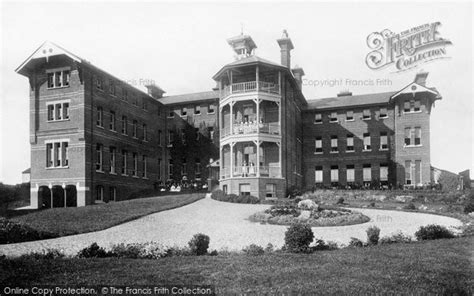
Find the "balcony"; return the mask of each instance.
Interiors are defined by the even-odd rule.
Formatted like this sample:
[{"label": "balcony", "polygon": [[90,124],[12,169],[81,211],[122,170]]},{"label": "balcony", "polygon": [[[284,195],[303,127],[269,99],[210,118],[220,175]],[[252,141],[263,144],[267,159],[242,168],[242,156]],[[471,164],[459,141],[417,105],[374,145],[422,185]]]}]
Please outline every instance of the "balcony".
[{"label": "balcony", "polygon": [[220,176],[221,179],[226,179],[234,177],[243,178],[261,177],[274,178],[281,178],[281,166],[261,166],[258,168],[255,166],[238,166],[233,168],[233,175],[230,174],[230,168],[222,168]]},{"label": "balcony", "polygon": [[220,134],[221,138],[223,138],[230,135],[251,134],[263,133],[267,134],[280,135],[280,123],[241,123],[239,124],[234,124],[231,131],[231,127],[226,127],[220,130]]},{"label": "balcony", "polygon": [[236,94],[252,92],[258,92],[256,91],[274,94],[280,94],[280,88],[278,84],[273,83],[269,82],[258,81],[247,81],[249,82],[235,83],[231,84],[224,87],[222,97],[225,97],[231,94]]}]

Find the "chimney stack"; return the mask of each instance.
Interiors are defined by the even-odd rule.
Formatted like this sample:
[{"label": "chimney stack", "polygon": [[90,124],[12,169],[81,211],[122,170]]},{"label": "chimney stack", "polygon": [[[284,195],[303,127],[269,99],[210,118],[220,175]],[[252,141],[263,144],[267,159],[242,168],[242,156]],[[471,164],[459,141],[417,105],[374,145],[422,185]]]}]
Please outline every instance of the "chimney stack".
[{"label": "chimney stack", "polygon": [[149,95],[155,99],[159,99],[162,98],[165,91],[161,89],[161,88],[154,84],[149,84],[144,86],[148,89],[148,95]]},{"label": "chimney stack", "polygon": [[297,82],[300,89],[301,91],[302,87],[302,78],[305,74],[304,70],[296,65],[296,67],[295,68],[291,70]]},{"label": "chimney stack", "polygon": [[344,90],[340,91],[337,95],[337,97],[352,96],[352,92],[351,92],[348,90]]},{"label": "chimney stack", "polygon": [[281,64],[286,67],[290,69],[291,69],[291,56],[290,51],[295,48],[294,47],[291,40],[288,36],[287,30],[283,30],[283,33],[282,38],[277,40],[281,50]]}]

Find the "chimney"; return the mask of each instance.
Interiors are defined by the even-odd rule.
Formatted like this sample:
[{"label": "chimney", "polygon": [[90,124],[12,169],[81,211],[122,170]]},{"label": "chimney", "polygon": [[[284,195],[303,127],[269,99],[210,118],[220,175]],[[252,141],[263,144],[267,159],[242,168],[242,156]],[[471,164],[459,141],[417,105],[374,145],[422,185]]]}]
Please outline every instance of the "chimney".
[{"label": "chimney", "polygon": [[301,91],[302,87],[302,77],[305,75],[304,70],[296,65],[296,67],[295,68],[291,70],[297,82],[300,89]]},{"label": "chimney", "polygon": [[161,89],[161,88],[154,84],[149,84],[144,86],[148,89],[148,95],[156,99],[158,99],[162,98],[165,91]]},{"label": "chimney", "polygon": [[418,72],[415,77],[414,82],[420,85],[425,86],[427,77],[429,73],[427,72]]},{"label": "chimney", "polygon": [[283,33],[282,38],[277,40],[281,50],[281,63],[282,65],[287,67],[287,68],[291,69],[291,56],[290,51],[295,48],[294,47],[291,40],[288,36],[287,30],[283,30]]},{"label": "chimney", "polygon": [[350,96],[352,96],[352,92],[351,92],[348,90],[344,90],[340,92],[337,94],[337,97]]}]

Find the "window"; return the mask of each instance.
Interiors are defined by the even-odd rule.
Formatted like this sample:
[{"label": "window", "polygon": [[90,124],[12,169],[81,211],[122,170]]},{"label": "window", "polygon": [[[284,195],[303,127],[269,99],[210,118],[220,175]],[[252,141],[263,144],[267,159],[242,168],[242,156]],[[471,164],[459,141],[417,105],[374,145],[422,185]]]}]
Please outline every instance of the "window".
[{"label": "window", "polygon": [[422,185],[421,170],[421,160],[415,160],[415,169],[414,167],[415,175],[415,185],[420,186],[418,185]]},{"label": "window", "polygon": [[371,165],[369,164],[364,164],[363,167],[363,181],[366,182],[370,182],[372,180],[371,171]]},{"label": "window", "polygon": [[201,172],[201,163],[200,159],[195,159],[195,172],[196,178],[200,178]]},{"label": "window", "polygon": [[61,141],[57,142],[46,142],[46,168],[57,168],[68,167],[69,163],[68,158],[69,158],[68,153],[68,141]]},{"label": "window", "polygon": [[138,175],[138,155],[137,153],[133,153],[132,155],[133,163],[132,175],[135,177],[139,176]]},{"label": "window", "polygon": [[116,201],[116,187],[109,187],[109,201]]},{"label": "window", "polygon": [[172,146],[172,145],[174,141],[174,131],[168,131],[168,146]]},{"label": "window", "polygon": [[122,175],[127,175],[127,158],[128,152],[126,150],[122,150]]},{"label": "window", "polygon": [[352,110],[348,110],[346,113],[346,121],[353,121],[354,119],[353,111]]},{"label": "window", "polygon": [[339,180],[339,173],[338,166],[336,165],[332,166],[331,167],[331,182],[338,182]]},{"label": "window", "polygon": [[133,120],[132,123],[132,137],[137,138],[137,130],[138,126],[137,128],[138,122],[135,120]]},{"label": "window", "polygon": [[388,164],[381,164],[380,167],[380,181],[388,181]]},{"label": "window", "polygon": [[330,122],[334,123],[337,122],[338,122],[338,117],[337,112],[331,112],[330,117]]},{"label": "window", "polygon": [[322,114],[318,113],[316,113],[315,116],[314,122],[315,124],[319,124],[322,123]]},{"label": "window", "polygon": [[196,139],[195,137],[196,141],[198,141],[200,140],[200,136],[201,134],[199,130],[199,128],[195,128],[194,130],[195,130]]},{"label": "window", "polygon": [[323,170],[322,166],[316,166],[315,169],[315,183],[318,184],[322,183],[323,181]]},{"label": "window", "polygon": [[158,145],[161,146],[162,144],[162,130],[158,130],[158,137],[157,142],[158,140]]},{"label": "window", "polygon": [[388,139],[387,132],[381,132],[380,135],[380,150],[388,150]]},{"label": "window", "polygon": [[50,89],[64,87],[68,87],[70,82],[70,70],[68,69],[66,70],[51,70],[47,71],[47,88]]},{"label": "window", "polygon": [[411,185],[413,184],[412,175],[413,175],[412,168],[411,160],[406,160],[405,163],[405,184],[407,185]]},{"label": "window", "polygon": [[354,136],[352,134],[348,134],[350,135],[347,135],[347,143],[346,152],[353,152],[354,150]]},{"label": "window", "polygon": [[69,118],[69,102],[52,102],[47,104],[47,120],[50,121],[55,121],[68,120]]},{"label": "window", "polygon": [[354,182],[355,180],[355,166],[353,165],[347,165],[346,170],[347,183],[348,182]]},{"label": "window", "polygon": [[364,133],[363,136],[363,141],[364,145],[363,150],[366,151],[370,151],[371,149],[371,140],[370,133]]},{"label": "window", "polygon": [[145,124],[142,125],[143,131],[143,141],[147,141],[148,140],[147,131],[147,125]]},{"label": "window", "polygon": [[115,84],[114,81],[110,80],[109,83],[109,93],[114,96],[115,96],[116,92]]},{"label": "window", "polygon": [[214,114],[215,112],[215,108],[213,104],[210,104],[208,108],[208,114]]},{"label": "window", "polygon": [[147,156],[145,155],[142,156],[143,173],[143,178],[147,178]]},{"label": "window", "polygon": [[268,183],[270,184],[266,184],[266,197],[271,198],[275,197],[276,195],[276,184]]},{"label": "window", "polygon": [[411,112],[411,105],[410,101],[406,100],[404,103],[404,109],[403,107],[404,113],[408,113]]},{"label": "window", "polygon": [[116,115],[114,111],[110,111],[110,118],[109,127],[111,131],[116,131]]},{"label": "window", "polygon": [[102,77],[98,76],[96,78],[96,88],[100,90],[103,90],[103,82]]},{"label": "window", "polygon": [[96,144],[96,171],[102,172],[103,170],[103,145],[101,144]]},{"label": "window", "polygon": [[138,97],[136,95],[132,95],[132,103],[134,106],[138,106]]},{"label": "window", "polygon": [[371,118],[371,114],[370,109],[365,109],[364,108],[363,113],[362,119],[365,120],[370,120]]},{"label": "window", "polygon": [[171,178],[172,177],[174,168],[173,161],[172,159],[169,159],[168,166],[168,178]]},{"label": "window", "polygon": [[209,137],[212,142],[214,141],[214,128],[212,127],[208,127]]},{"label": "window", "polygon": [[321,137],[317,137],[315,140],[315,153],[321,153],[323,152],[322,145],[322,139]]},{"label": "window", "polygon": [[250,195],[251,191],[250,193],[250,184],[246,183],[244,184],[239,184],[239,193],[240,195],[244,195],[246,196]]},{"label": "window", "polygon": [[170,110],[168,116],[168,118],[174,118],[175,113],[174,110]]},{"label": "window", "polygon": [[127,89],[122,89],[122,100],[127,101],[128,101],[128,93]]},{"label": "window", "polygon": [[98,201],[103,201],[103,196],[104,192],[103,187],[104,186],[98,185],[96,187],[96,196],[95,200]]},{"label": "window", "polygon": [[145,112],[146,111],[148,110],[148,106],[147,102],[145,98],[142,98],[142,108]]},{"label": "window", "polygon": [[112,174],[116,174],[116,149],[115,147],[111,147],[109,148],[110,154],[110,168],[109,172]]},{"label": "window", "polygon": [[181,170],[181,175],[187,175],[187,162],[186,158],[182,158],[182,160],[181,165],[182,163]]},{"label": "window", "polygon": [[157,179],[160,180],[161,180],[161,175],[162,163],[162,159],[160,158],[159,157],[158,162],[157,175]]},{"label": "window", "polygon": [[421,128],[419,127],[415,127],[414,140],[414,145],[419,146],[421,145]]},{"label": "window", "polygon": [[187,108],[185,107],[184,106],[181,110],[181,115],[182,117],[187,116]]},{"label": "window", "polygon": [[201,114],[200,107],[198,104],[196,107],[195,105],[194,112],[195,115],[200,115]]},{"label": "window", "polygon": [[128,121],[127,116],[122,116],[122,129],[121,131],[123,135],[127,135],[128,133]]},{"label": "window", "polygon": [[100,127],[103,127],[103,111],[102,107],[97,107],[97,118],[96,125]]},{"label": "window", "polygon": [[380,112],[379,118],[382,119],[388,118],[387,108],[382,108],[381,107]]},{"label": "window", "polygon": [[222,188],[223,191],[226,195],[228,192],[228,186],[227,185],[223,185],[223,188],[222,186],[223,190]]},{"label": "window", "polygon": [[338,151],[338,137],[336,136],[331,136],[331,153],[337,153]]},{"label": "window", "polygon": [[421,108],[420,110],[420,102],[419,100],[415,100],[414,102],[414,106],[413,111],[416,112],[420,112]]},{"label": "window", "polygon": [[406,129],[405,127],[404,138],[405,139],[404,142],[405,146],[410,146],[412,142],[411,139],[411,129],[412,128],[408,127]]},{"label": "window", "polygon": [[404,102],[404,113],[408,113],[421,112],[421,102],[418,100],[412,100],[408,101],[408,100]]}]

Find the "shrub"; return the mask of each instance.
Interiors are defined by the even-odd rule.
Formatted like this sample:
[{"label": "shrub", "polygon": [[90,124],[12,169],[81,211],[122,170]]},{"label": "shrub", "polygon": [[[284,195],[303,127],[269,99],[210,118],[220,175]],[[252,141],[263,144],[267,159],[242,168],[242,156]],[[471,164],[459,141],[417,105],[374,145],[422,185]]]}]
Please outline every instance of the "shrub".
[{"label": "shrub", "polygon": [[405,235],[401,232],[399,232],[391,236],[387,236],[383,237],[379,240],[379,244],[384,244],[403,243],[410,243],[412,240],[410,236]]},{"label": "shrub", "polygon": [[253,256],[257,256],[265,254],[264,253],[264,251],[263,247],[253,244],[250,245],[246,247],[242,250],[245,254]]},{"label": "shrub", "polygon": [[349,243],[349,247],[363,247],[364,245],[364,244],[361,240],[357,238],[351,237],[351,239]]},{"label": "shrub", "polygon": [[338,249],[338,246],[336,242],[329,241],[327,242],[321,239],[317,239],[315,244],[316,245],[311,248],[313,251],[328,250],[334,250]]},{"label": "shrub", "polygon": [[218,189],[214,191],[211,194],[211,198],[216,200],[221,201],[224,199],[226,194],[222,190]]},{"label": "shrub", "polygon": [[301,190],[296,187],[297,186],[293,186],[289,188],[288,187],[286,196],[291,199],[292,199],[298,196],[302,195],[302,194]]},{"label": "shrub", "polygon": [[345,201],[343,197],[339,197],[336,203],[339,204],[344,204],[344,200]]},{"label": "shrub", "polygon": [[447,238],[454,238],[455,236],[454,234],[445,227],[440,225],[433,224],[425,226],[421,226],[418,231],[415,232],[415,236],[419,241],[424,240],[431,240]]},{"label": "shrub", "polygon": [[374,207],[376,206],[375,202],[371,202],[369,203],[369,207],[375,208]]},{"label": "shrub", "polygon": [[191,251],[190,248],[184,247],[178,247],[174,246],[176,247],[170,247],[165,250],[165,253],[163,257],[175,257],[188,256],[197,255]]},{"label": "shrub", "polygon": [[209,255],[212,256],[217,256],[218,255],[218,251],[216,250],[214,250],[210,252]]},{"label": "shrub", "polygon": [[405,208],[403,209],[410,210],[416,210],[416,205],[415,207],[414,203],[411,202],[409,203],[403,207]]},{"label": "shrub", "polygon": [[257,197],[250,195],[246,195],[226,194],[221,190],[216,190],[211,193],[211,198],[215,200],[226,202],[236,203],[240,203],[255,204],[260,203],[260,199]]},{"label": "shrub", "polygon": [[370,245],[374,245],[378,244],[380,232],[380,230],[379,228],[375,226],[371,226],[366,230],[367,236],[367,243]]},{"label": "shrub", "polygon": [[269,209],[265,210],[265,213],[270,214],[275,217],[275,216],[292,215],[296,218],[299,214],[299,212],[293,204],[284,204],[280,205],[275,205],[273,206]]},{"label": "shrub", "polygon": [[80,258],[103,258],[112,256],[113,255],[107,252],[101,247],[96,243],[94,243],[89,246],[79,251],[77,256]]},{"label": "shrub", "polygon": [[309,225],[300,223],[295,223],[289,227],[285,233],[285,248],[287,251],[296,253],[308,251],[309,246],[314,239],[314,235]]},{"label": "shrub", "polygon": [[318,210],[318,206],[313,200],[309,199],[306,199],[299,202],[298,201],[297,207],[303,210]]},{"label": "shrub", "polygon": [[470,201],[464,208],[464,213],[468,214],[474,212],[474,201]]},{"label": "shrub", "polygon": [[37,260],[48,259],[46,260],[52,259],[56,259],[65,257],[64,253],[56,249],[47,249],[47,250],[40,252],[35,252],[27,254],[20,256],[20,259],[33,259]]},{"label": "shrub", "polygon": [[0,218],[0,244],[5,244],[22,242],[53,238],[58,236],[51,233],[46,232],[38,231],[28,226],[2,218]]},{"label": "shrub", "polygon": [[205,255],[207,252],[209,245],[210,240],[209,236],[206,235],[201,233],[197,233],[193,237],[188,243],[191,253],[195,255]]},{"label": "shrub", "polygon": [[113,246],[110,252],[114,256],[119,257],[137,259],[135,258],[140,258],[141,251],[142,247],[138,244],[126,244],[122,243]]},{"label": "shrub", "polygon": [[267,253],[271,253],[274,252],[274,248],[273,244],[269,243],[268,242],[267,246],[266,246],[264,251]]}]

